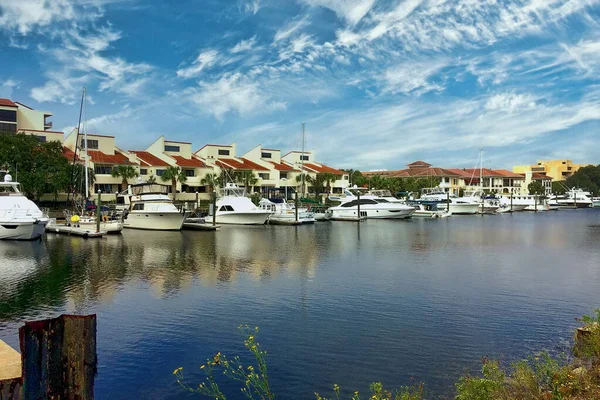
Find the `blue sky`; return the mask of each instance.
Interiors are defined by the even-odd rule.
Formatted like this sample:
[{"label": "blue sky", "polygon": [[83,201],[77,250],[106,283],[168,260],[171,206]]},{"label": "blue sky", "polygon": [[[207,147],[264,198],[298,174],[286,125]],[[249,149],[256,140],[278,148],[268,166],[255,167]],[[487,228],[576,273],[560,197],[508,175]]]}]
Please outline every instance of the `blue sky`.
[{"label": "blue sky", "polygon": [[442,167],[473,167],[480,149],[484,149],[486,166],[500,168],[547,158],[569,158],[577,162],[600,163],[600,0],[111,0],[0,0],[0,95],[53,113],[54,128],[69,130],[77,123],[80,88],[86,85],[91,102],[86,113],[90,132],[117,136],[117,145],[125,149],[143,149],[161,134],[172,140],[191,141],[197,149],[206,143],[237,143],[240,155],[257,144],[286,151],[300,148],[300,123],[306,122],[306,148],[315,150],[320,161],[336,166],[364,169],[399,168],[419,158]]}]

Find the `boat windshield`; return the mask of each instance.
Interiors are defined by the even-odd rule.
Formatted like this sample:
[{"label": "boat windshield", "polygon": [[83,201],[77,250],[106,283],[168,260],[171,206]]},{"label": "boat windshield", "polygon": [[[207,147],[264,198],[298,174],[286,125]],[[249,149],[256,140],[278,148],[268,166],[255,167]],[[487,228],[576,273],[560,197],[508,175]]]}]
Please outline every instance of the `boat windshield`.
[{"label": "boat windshield", "polygon": [[378,199],[374,199],[374,201],[376,201],[378,203],[389,203],[389,201],[385,199],[379,198]]},{"label": "boat windshield", "polygon": [[18,184],[14,183],[0,183],[0,195],[19,194],[20,192],[18,186]]},{"label": "boat windshield", "polygon": [[136,185],[132,185],[131,187],[133,195],[150,194],[165,194],[165,195],[169,193],[169,186],[158,184],[140,184]]}]

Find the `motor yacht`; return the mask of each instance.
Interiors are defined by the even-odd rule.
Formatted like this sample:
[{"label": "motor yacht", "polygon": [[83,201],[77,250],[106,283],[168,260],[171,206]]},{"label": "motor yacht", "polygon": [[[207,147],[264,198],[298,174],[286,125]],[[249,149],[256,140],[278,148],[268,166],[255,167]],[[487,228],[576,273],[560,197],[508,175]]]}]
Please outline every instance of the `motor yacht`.
[{"label": "motor yacht", "polygon": [[551,207],[562,208],[587,208],[592,207],[593,203],[592,196],[590,192],[580,189],[576,188],[572,188],[567,192],[563,195],[556,196],[552,196],[549,201]]},{"label": "motor yacht", "polygon": [[217,199],[216,206],[216,224],[223,224],[252,225],[261,225],[265,224],[269,217],[272,215],[273,211],[257,207],[245,194],[245,190],[232,183],[227,183],[222,190],[222,195]]},{"label": "motor yacht", "polygon": [[186,214],[182,211],[176,208],[168,194],[169,186],[153,183],[139,183],[129,187],[125,194],[119,195],[117,199],[118,208],[125,209],[123,216],[123,228],[151,230],[169,230],[174,231],[181,230]]},{"label": "motor yacht", "polygon": [[297,218],[296,217],[296,209],[294,204],[290,204],[281,198],[274,198],[268,199],[264,198],[259,201],[259,208],[271,212],[268,222],[274,224],[294,224],[298,223],[305,224],[315,223],[315,214],[304,208],[299,208]]},{"label": "motor yacht", "polygon": [[[89,215],[81,212],[81,215],[73,213],[65,209],[64,213],[66,225],[78,227],[90,230],[95,230],[97,226],[97,215]],[[106,214],[102,214],[100,222],[100,230],[110,234],[115,233],[121,233],[124,227],[123,221],[119,218]]]},{"label": "motor yacht", "polygon": [[600,207],[600,197],[593,197],[592,200],[592,207],[596,208],[599,207]]},{"label": "motor yacht", "polygon": [[25,240],[33,240],[41,237],[45,231],[45,228],[49,221],[49,219],[39,208],[36,204],[20,192],[18,182],[13,182],[11,175],[7,173],[0,184],[0,239]]},{"label": "motor yacht", "polygon": [[449,212],[453,215],[455,214],[462,215],[472,215],[477,213],[481,204],[473,199],[468,197],[466,198],[457,196],[453,194],[445,192],[442,188],[437,187],[435,188],[423,188],[420,199],[422,203],[436,204],[438,210],[445,210]]},{"label": "motor yacht", "polygon": [[[414,208],[399,202],[391,202],[386,199],[376,196],[367,194],[363,196],[358,197],[348,190],[346,190],[343,197],[337,196],[328,197],[332,200],[341,201],[340,205],[334,207],[330,207],[327,212],[331,215],[331,219],[365,218],[370,219],[401,219],[410,217],[415,212]],[[360,216],[359,213],[359,204],[360,206]]]}]

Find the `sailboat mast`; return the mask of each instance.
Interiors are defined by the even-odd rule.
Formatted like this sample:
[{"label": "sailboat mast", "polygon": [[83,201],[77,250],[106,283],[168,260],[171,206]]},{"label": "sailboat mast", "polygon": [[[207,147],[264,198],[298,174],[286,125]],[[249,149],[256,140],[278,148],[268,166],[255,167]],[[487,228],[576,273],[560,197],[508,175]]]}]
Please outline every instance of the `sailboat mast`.
[{"label": "sailboat mast", "polygon": [[301,123],[302,129],[302,142],[301,163],[301,167],[302,185],[302,189],[303,193],[301,194],[304,194],[305,188],[305,180],[304,165],[304,161],[305,141],[305,123]]},{"label": "sailboat mast", "polygon": [[87,127],[87,115],[86,94],[86,90],[85,86],[83,90],[84,96],[83,94],[84,108],[84,122],[83,129],[84,127],[85,155],[85,190],[86,202],[89,198],[89,159],[88,150]]},{"label": "sailboat mast", "polygon": [[484,190],[483,179],[483,148],[480,152],[481,163],[480,166],[480,180],[481,188],[482,192]]},{"label": "sailboat mast", "polygon": [[80,110],[78,122],[77,127],[77,132],[74,149],[73,154],[72,167],[70,185],[69,191],[67,195],[67,203],[68,203],[72,192],[74,188],[75,166],[76,161],[77,157],[77,153],[79,146],[79,140],[81,121],[83,110],[83,102],[85,91],[85,87],[82,91],[82,98],[80,106]]}]

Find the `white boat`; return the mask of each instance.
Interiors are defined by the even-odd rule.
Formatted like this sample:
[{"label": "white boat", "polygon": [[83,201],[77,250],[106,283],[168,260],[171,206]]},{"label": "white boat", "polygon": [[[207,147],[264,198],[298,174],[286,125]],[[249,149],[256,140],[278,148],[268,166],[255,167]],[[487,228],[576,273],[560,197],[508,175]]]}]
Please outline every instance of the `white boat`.
[{"label": "white boat", "polygon": [[36,204],[20,192],[18,183],[12,181],[11,175],[7,173],[4,176],[3,182],[0,182],[0,239],[23,240],[33,240],[41,237],[45,231],[45,228],[50,219],[38,208]]},{"label": "white boat", "polygon": [[296,220],[296,210],[295,205],[287,203],[284,199],[275,199],[277,198],[270,199],[262,198],[259,203],[259,207],[263,210],[271,212],[268,221],[271,224],[309,224],[315,222],[315,214],[304,208],[298,208],[298,215]]},{"label": "white boat", "polygon": [[452,215],[452,213],[445,210],[438,210],[436,204],[428,204],[415,202],[408,204],[412,207],[415,208],[415,212],[410,216],[413,218],[428,218],[432,219],[437,218],[444,218],[448,217]]},{"label": "white boat", "polygon": [[117,203],[120,203],[126,207],[123,217],[123,228],[151,230],[167,230],[174,231],[181,230],[186,214],[182,211],[177,209],[168,195],[169,186],[162,185],[154,183],[141,183],[130,186],[126,194],[119,194]]},{"label": "white boat", "polygon": [[580,189],[576,188],[572,188],[562,196],[552,196],[549,201],[550,205],[557,208],[587,208],[592,207],[593,203],[592,196],[590,192]]},{"label": "white boat", "polygon": [[600,197],[593,197],[592,200],[592,207],[596,208],[599,207],[600,207]]},{"label": "white boat", "polygon": [[438,210],[444,210],[444,209],[452,214],[465,215],[472,215],[477,213],[480,207],[480,203],[473,200],[474,199],[461,197],[445,192],[442,188],[437,187],[433,188],[423,188],[420,200],[427,202],[432,202],[437,204]]},{"label": "white boat", "polygon": [[[396,202],[392,202],[380,197],[372,195],[366,195],[359,197],[354,195],[347,189],[344,197],[332,196],[328,197],[332,200],[337,199],[342,202],[339,206],[331,207],[327,211],[331,216],[331,220],[340,219],[352,219],[356,218],[379,219],[402,219],[410,217],[415,211],[414,208],[402,203]],[[358,209],[360,204],[360,216]]]},{"label": "white boat", "polygon": [[[97,217],[94,215],[77,215],[65,211],[65,225],[70,226],[78,227],[90,230],[95,230],[97,227]],[[113,233],[121,233],[124,227],[123,221],[120,219],[112,219],[105,215],[102,215],[100,223],[100,230],[110,234]]]},{"label": "white boat", "polygon": [[520,212],[526,210],[530,205],[534,205],[535,200],[534,196],[512,196],[512,201],[510,196],[503,195],[499,197],[500,208],[499,208],[498,212],[512,212]]},{"label": "white boat", "polygon": [[477,213],[490,214],[494,214],[499,210],[500,206],[500,201],[494,196],[489,196],[485,194],[482,190],[472,190],[470,191],[465,191],[465,194],[462,198],[463,201],[470,200],[475,203],[479,203],[479,207]]},{"label": "white boat", "polygon": [[223,189],[221,197],[216,201],[216,224],[223,224],[252,225],[264,225],[271,215],[272,211],[259,208],[246,196],[244,189],[240,188],[236,185],[232,183],[227,183]]}]

